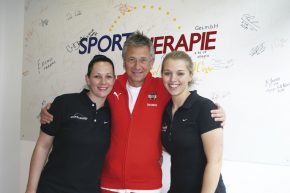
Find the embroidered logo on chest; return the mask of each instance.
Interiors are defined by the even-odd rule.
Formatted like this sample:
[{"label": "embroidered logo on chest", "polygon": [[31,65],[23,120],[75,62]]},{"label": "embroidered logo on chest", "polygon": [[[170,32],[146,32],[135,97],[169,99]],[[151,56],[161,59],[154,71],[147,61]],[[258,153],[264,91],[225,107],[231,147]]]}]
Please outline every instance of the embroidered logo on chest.
[{"label": "embroidered logo on chest", "polygon": [[148,100],[149,98],[149,103],[147,103],[147,107],[157,107],[158,106],[155,100],[157,99],[157,95],[155,91],[151,91],[153,92],[149,92],[147,96]]},{"label": "embroidered logo on chest", "polygon": [[114,94],[119,101],[119,96],[123,93],[118,93],[114,91],[113,96]]},{"label": "embroidered logo on chest", "polygon": [[84,120],[88,120],[88,118],[83,115],[79,113],[75,113],[74,115],[70,116],[71,119],[75,119]]},{"label": "embroidered logo on chest", "polygon": [[163,123],[162,126],[162,132],[166,132],[168,127],[166,123]]},{"label": "embroidered logo on chest", "polygon": [[157,107],[157,104],[153,103],[147,103],[147,106],[150,107]]},{"label": "embroidered logo on chest", "polygon": [[149,92],[148,96],[147,96],[149,100],[156,100],[157,99],[157,95],[156,92],[152,91],[154,92]]}]

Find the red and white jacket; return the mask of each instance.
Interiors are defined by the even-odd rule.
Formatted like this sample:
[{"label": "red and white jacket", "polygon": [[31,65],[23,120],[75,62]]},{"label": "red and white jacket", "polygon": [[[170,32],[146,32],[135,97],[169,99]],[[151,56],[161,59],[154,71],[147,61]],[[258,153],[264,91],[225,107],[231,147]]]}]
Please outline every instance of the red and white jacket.
[{"label": "red and white jacket", "polygon": [[126,84],[128,77],[126,73],[125,74],[118,76],[112,91],[108,98],[111,109],[112,117],[111,142],[104,165],[101,181],[101,186],[106,188],[121,189],[157,189],[162,187],[162,174],[160,160],[162,150],[160,137],[161,131],[162,114],[167,103],[170,97],[168,93],[164,87],[161,79],[152,77],[151,72],[147,75],[139,94],[135,105],[132,114],[130,114],[128,100],[128,94],[126,88]]}]

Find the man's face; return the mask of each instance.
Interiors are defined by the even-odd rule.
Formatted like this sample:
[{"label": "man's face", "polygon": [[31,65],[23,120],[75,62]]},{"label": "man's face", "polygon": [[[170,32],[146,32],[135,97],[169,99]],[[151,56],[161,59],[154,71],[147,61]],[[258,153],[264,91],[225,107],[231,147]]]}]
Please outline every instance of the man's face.
[{"label": "man's face", "polygon": [[128,80],[130,85],[135,87],[139,87],[142,86],[147,74],[149,73],[153,65],[154,61],[154,60],[150,55],[150,51],[148,46],[128,46],[127,53],[124,59],[124,66],[125,70],[128,75]]}]

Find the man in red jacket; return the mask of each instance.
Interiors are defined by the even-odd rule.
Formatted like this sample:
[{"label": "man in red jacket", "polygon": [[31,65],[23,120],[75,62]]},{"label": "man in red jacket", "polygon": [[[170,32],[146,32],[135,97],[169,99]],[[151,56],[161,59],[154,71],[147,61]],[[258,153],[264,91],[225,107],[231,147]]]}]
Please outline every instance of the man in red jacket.
[{"label": "man in red jacket", "polygon": [[[160,137],[162,116],[164,108],[170,97],[163,85],[161,78],[154,78],[150,72],[155,60],[154,48],[150,39],[139,32],[135,32],[127,38],[124,44],[122,52],[123,62],[125,73],[119,76],[115,82],[114,88],[108,98],[111,109],[112,116],[111,143],[105,162],[101,179],[101,184],[103,193],[107,192],[130,193],[161,193],[162,179],[162,174],[160,160],[162,151]],[[221,108],[212,112],[212,116],[216,117],[216,121],[224,121],[224,113]],[[48,121],[46,115],[42,115],[41,119],[43,123]]]},{"label": "man in red jacket", "polygon": [[130,35],[124,44],[122,53],[124,68],[126,72],[122,75],[118,76],[113,89],[108,98],[111,108],[112,117],[111,138],[111,143],[104,166],[101,181],[101,186],[105,189],[121,193],[120,189],[130,192],[160,192],[162,175],[160,162],[161,152],[162,152],[160,140],[161,123],[163,111],[170,97],[164,87],[161,79],[152,77],[150,71],[154,62],[154,49],[149,38],[138,32]]}]

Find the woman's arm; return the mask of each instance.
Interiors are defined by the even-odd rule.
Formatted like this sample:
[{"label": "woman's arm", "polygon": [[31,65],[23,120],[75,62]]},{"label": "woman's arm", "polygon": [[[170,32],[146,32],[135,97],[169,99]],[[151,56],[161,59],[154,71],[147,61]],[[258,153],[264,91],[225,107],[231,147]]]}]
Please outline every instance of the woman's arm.
[{"label": "woman's arm", "polygon": [[26,193],[35,193],[37,190],[38,183],[39,181],[40,175],[45,164],[50,150],[51,149],[54,137],[47,134],[41,131],[40,132],[39,137],[38,139],[31,158],[29,176],[27,186]]},{"label": "woman's arm", "polygon": [[212,130],[201,135],[202,140],[205,154],[207,159],[207,163],[205,168],[201,193],[214,193],[217,187],[221,171],[222,162],[223,142],[223,130],[222,128],[219,128]]}]

